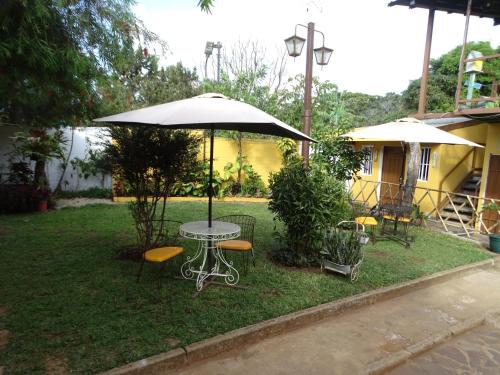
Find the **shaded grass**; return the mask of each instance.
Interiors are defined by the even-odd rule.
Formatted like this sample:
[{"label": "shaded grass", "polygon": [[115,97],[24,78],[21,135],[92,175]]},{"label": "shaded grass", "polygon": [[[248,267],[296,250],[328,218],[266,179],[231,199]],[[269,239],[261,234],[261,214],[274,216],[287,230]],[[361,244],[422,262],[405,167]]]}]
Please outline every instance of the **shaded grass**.
[{"label": "shaded grass", "polygon": [[[71,371],[81,373],[101,371],[260,321],[383,286],[412,279],[446,269],[488,258],[488,254],[479,250],[474,244],[445,235],[421,229],[412,229],[417,239],[410,249],[388,240],[365,247],[365,257],[358,282],[352,283],[342,276],[284,268],[273,264],[266,257],[274,244],[272,235],[274,228],[272,217],[265,204],[237,204],[219,203],[214,205],[214,217],[236,213],[245,213],[257,217],[256,239],[257,267],[250,266],[248,274],[241,277],[241,283],[251,287],[247,290],[211,287],[193,300],[194,283],[166,278],[179,273],[180,261],[168,267],[160,289],[156,288],[156,270],[147,266],[140,284],[134,282],[139,263],[116,259],[117,252],[133,244],[135,239],[133,222],[126,206],[109,206],[105,205],[69,208],[44,214],[0,216],[0,307],[7,313],[0,315],[0,329],[10,330],[9,343],[0,353],[0,366],[6,366],[6,374],[45,373],[47,358],[56,358],[67,365]],[[199,202],[168,203],[169,218],[185,221],[200,220],[206,218],[206,204]],[[191,253],[196,245],[188,241],[184,244]],[[241,268],[241,258],[234,257],[237,267]]]}]

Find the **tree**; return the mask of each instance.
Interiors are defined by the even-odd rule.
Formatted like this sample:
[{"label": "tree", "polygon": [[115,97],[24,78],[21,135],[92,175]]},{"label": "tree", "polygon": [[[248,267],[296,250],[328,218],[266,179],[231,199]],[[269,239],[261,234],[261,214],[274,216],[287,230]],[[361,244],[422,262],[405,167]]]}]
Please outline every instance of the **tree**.
[{"label": "tree", "polygon": [[[132,0],[107,0],[97,1],[75,0],[35,0],[28,2],[20,0],[6,0],[0,6],[0,28],[2,35],[0,42],[0,64],[1,68],[0,93],[0,120],[33,128],[26,136],[43,135],[48,128],[74,124],[78,125],[84,123],[96,114],[100,99],[96,91],[98,81],[108,74],[136,42],[148,44],[159,40],[155,35],[147,31],[131,11]],[[35,185],[46,185],[45,166],[46,158],[38,158],[35,168],[39,171],[35,179]]]},{"label": "tree", "polygon": [[[431,60],[429,72],[427,97],[426,106],[427,111],[434,112],[449,112],[454,110],[454,101],[458,77],[460,57],[462,46],[458,46],[436,59]],[[489,74],[478,74],[477,81],[481,86],[483,93],[489,96],[489,90],[491,90],[491,76],[495,76],[498,81],[500,78],[500,62],[498,58],[485,62],[483,70]],[[418,107],[420,84],[420,78],[411,82],[406,90],[402,94],[403,101],[406,108],[416,111]],[[490,42],[472,42],[467,44],[466,51],[466,55],[473,50],[481,52],[484,56],[500,53],[500,47],[492,48]]]},{"label": "tree", "polygon": [[166,200],[175,182],[179,181],[196,163],[199,144],[199,138],[184,131],[174,131],[151,127],[120,127],[116,126],[109,129],[109,140],[105,145],[106,152],[112,163],[115,174],[119,179],[130,185],[136,201],[131,203],[130,207],[136,226],[139,247],[136,252],[137,256],[141,255],[143,251],[160,245],[166,211]]},{"label": "tree", "polygon": [[392,121],[399,118],[407,117],[408,111],[404,106],[401,95],[393,93],[387,93],[385,96],[371,95],[361,93],[343,92],[343,100],[346,111],[351,114],[353,125],[357,127],[376,125]]}]

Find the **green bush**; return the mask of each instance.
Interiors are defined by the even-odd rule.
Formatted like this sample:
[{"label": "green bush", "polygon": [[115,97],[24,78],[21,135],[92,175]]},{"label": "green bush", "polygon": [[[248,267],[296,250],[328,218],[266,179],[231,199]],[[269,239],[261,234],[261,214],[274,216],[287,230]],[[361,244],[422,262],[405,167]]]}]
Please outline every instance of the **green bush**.
[{"label": "green bush", "polygon": [[56,198],[65,198],[69,199],[74,198],[101,198],[112,199],[112,190],[102,188],[94,187],[85,190],[75,191],[60,191],[56,193]]},{"label": "green bush", "polygon": [[244,180],[241,187],[241,192],[243,196],[261,197],[267,195],[268,191],[260,175],[254,172]]},{"label": "green bush", "polygon": [[300,266],[318,265],[320,261],[320,253],[322,246],[324,230],[349,216],[350,212],[347,195],[342,182],[324,173],[319,169],[305,166],[300,159],[292,158],[287,163],[279,172],[271,175],[269,187],[272,193],[269,208],[275,215],[274,219],[282,222],[285,226],[285,233],[277,233],[281,246],[273,250],[271,255],[274,260],[287,265]]}]

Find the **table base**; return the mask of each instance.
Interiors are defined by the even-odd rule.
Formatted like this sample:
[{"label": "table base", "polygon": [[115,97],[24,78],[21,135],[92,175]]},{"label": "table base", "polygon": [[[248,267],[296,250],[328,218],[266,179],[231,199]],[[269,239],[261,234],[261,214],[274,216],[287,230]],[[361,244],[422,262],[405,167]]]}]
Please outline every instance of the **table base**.
[{"label": "table base", "polygon": [[[216,277],[223,277],[225,284],[219,283],[218,284],[226,285],[231,287],[235,287],[239,280],[239,272],[233,266],[233,261],[226,261],[223,250],[214,245],[214,240],[208,240],[206,241],[200,241],[200,244],[196,253],[192,258],[189,255],[186,262],[181,267],[181,273],[184,278],[190,280],[196,280],[196,289],[198,293],[202,291],[206,283],[216,283],[212,280]],[[206,265],[209,253],[213,254],[214,264],[212,265]],[[195,268],[194,263],[201,260],[201,265]],[[209,266],[209,270],[204,270],[205,266]]]}]

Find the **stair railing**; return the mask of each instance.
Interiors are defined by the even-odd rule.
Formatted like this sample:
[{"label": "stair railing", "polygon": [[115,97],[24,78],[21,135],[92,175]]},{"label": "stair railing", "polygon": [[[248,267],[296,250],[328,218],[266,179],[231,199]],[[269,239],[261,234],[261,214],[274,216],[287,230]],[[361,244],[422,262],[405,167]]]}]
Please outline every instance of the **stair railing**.
[{"label": "stair railing", "polygon": [[468,159],[471,154],[473,155],[471,169],[467,176],[468,179],[472,173],[473,173],[475,164],[476,156],[476,148],[471,148],[473,149],[469,150],[459,162],[444,176],[440,182],[438,190],[439,190],[438,197],[438,209],[440,210],[444,207],[446,199],[442,201],[441,198],[441,191],[443,191],[443,187],[444,183],[449,176],[452,175],[453,172],[458,169],[458,168],[462,163]]}]

